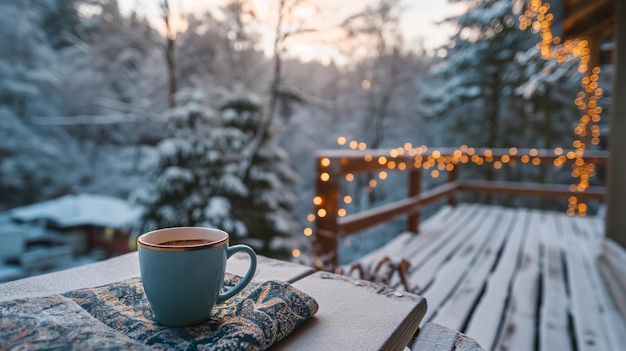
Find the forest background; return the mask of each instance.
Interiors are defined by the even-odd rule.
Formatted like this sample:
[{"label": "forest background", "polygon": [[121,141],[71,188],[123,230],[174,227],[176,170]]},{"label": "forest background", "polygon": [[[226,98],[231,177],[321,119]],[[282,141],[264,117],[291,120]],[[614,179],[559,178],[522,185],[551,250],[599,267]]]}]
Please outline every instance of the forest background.
[{"label": "forest background", "polygon": [[[260,253],[282,258],[310,249],[306,228],[311,227],[317,150],[342,147],[390,149],[406,145],[541,148],[570,148],[581,112],[573,102],[581,87],[576,59],[560,63],[543,59],[537,45],[541,40],[536,30],[519,30],[518,16],[527,6],[524,0],[449,0],[464,10],[442,22],[452,30],[450,38],[438,49],[426,49],[417,41],[405,39],[400,20],[406,5],[399,0],[373,0],[349,9],[313,0],[270,0],[269,15],[261,17],[254,1],[230,0],[206,10],[180,13],[177,0],[153,1],[159,18],[148,18],[143,10],[115,0],[12,0],[0,2],[0,205],[1,211],[69,194],[90,193],[115,196],[145,208],[145,215],[133,226],[136,233],[158,227],[178,225],[211,225],[230,231],[235,241],[249,243]],[[352,213],[405,196],[404,177],[394,174],[370,187],[370,175],[362,175],[344,188],[354,200],[345,207]],[[394,223],[345,242],[342,259],[348,261],[376,247],[401,231],[402,224]],[[521,180],[552,178],[567,182],[569,175],[548,174],[545,170],[490,172],[481,176]],[[304,46],[313,53],[322,53],[325,59],[306,59],[298,49]],[[503,200],[505,205],[534,205],[524,200]]]}]

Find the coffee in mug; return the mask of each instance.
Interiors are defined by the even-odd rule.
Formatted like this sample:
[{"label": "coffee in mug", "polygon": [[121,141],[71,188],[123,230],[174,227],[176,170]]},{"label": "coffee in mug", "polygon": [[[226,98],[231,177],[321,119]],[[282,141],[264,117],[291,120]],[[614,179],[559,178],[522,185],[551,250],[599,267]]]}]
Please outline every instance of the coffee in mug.
[{"label": "coffee in mug", "polygon": [[[151,231],[138,237],[138,248],[141,278],[147,298],[154,312],[156,320],[162,324],[172,327],[185,327],[199,324],[209,319],[214,305],[230,298],[243,289],[251,280],[256,270],[256,255],[251,247],[244,245],[228,246],[229,236],[226,232],[216,229],[197,227],[176,227]],[[237,252],[244,252],[250,256],[250,267],[241,281],[228,291],[220,293],[224,280],[227,259]]]}]

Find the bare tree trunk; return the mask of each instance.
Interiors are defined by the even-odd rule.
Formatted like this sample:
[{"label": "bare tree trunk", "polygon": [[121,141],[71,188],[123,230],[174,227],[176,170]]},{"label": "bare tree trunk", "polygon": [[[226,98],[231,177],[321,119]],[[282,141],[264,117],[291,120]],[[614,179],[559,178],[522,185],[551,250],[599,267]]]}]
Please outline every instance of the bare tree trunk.
[{"label": "bare tree trunk", "polygon": [[273,77],[270,86],[270,97],[267,109],[264,114],[263,120],[260,124],[256,134],[251,142],[242,152],[242,159],[240,164],[239,175],[241,179],[246,179],[248,175],[255,156],[258,152],[265,138],[266,133],[273,121],[278,100],[278,89],[281,83],[282,63],[281,50],[284,37],[281,33],[281,29],[284,17],[285,0],[281,0],[278,11],[279,15],[275,30],[275,37],[273,49],[274,50],[273,65]]},{"label": "bare tree trunk", "polygon": [[168,105],[170,109],[176,106],[175,95],[177,88],[176,70],[175,51],[175,39],[176,35],[175,30],[171,25],[170,18],[171,12],[169,4],[169,0],[162,0],[161,5],[162,17],[165,23],[166,29],[166,48],[165,52],[168,75]]}]

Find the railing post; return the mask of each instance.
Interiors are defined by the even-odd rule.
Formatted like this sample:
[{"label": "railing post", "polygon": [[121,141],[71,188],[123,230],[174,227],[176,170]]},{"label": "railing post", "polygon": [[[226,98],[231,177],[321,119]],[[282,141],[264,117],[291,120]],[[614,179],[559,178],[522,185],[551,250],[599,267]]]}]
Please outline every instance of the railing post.
[{"label": "railing post", "polygon": [[[408,197],[416,196],[421,193],[422,183],[422,174],[421,169],[412,169],[409,171],[408,192]],[[417,233],[419,230],[420,213],[419,211],[415,213],[408,216],[407,223],[407,230],[410,232]]]},{"label": "railing post", "polygon": [[[448,182],[453,182],[457,180],[458,180],[459,174],[459,168],[455,165],[451,171],[449,171],[448,178]],[[457,195],[457,191],[455,191],[449,195],[448,200],[448,204],[452,206],[456,206],[458,202]]]},{"label": "railing post", "polygon": [[314,253],[317,258],[315,266],[320,269],[332,270],[338,266],[338,217],[337,213],[340,188],[340,173],[337,165],[323,162],[329,159],[319,156],[317,165],[316,194],[316,223],[315,238],[313,243]]}]

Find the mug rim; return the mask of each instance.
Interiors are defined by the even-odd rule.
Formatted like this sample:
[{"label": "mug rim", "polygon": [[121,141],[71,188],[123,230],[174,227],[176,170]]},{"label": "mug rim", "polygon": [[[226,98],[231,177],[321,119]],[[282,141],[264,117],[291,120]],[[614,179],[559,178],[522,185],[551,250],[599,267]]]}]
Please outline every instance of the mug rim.
[{"label": "mug rim", "polygon": [[[229,235],[224,231],[219,229],[204,227],[171,227],[169,228],[163,228],[150,231],[140,235],[137,239],[138,247],[156,251],[162,251],[179,252],[199,250],[210,248],[218,247],[228,243]],[[222,237],[218,239],[205,243],[184,246],[166,245],[156,243],[148,241],[147,238],[163,233],[172,232],[174,231],[193,231],[199,233],[204,233],[208,232],[220,234]],[[200,239],[209,240],[199,236],[196,238],[189,238],[189,240]]]}]

